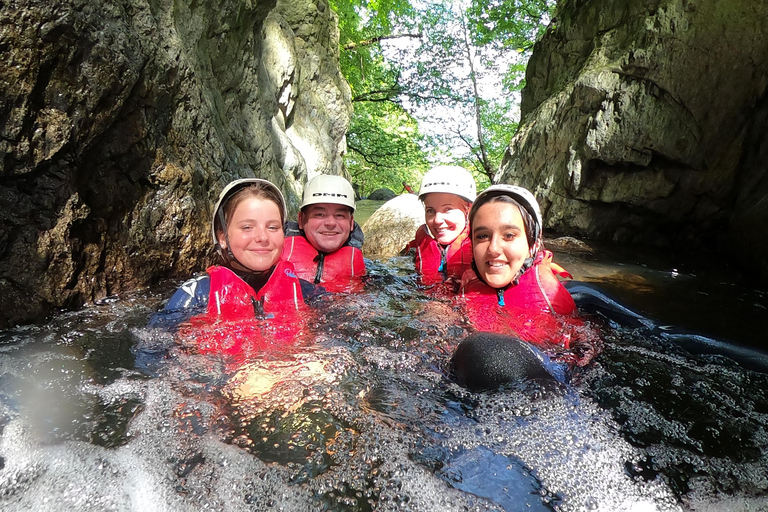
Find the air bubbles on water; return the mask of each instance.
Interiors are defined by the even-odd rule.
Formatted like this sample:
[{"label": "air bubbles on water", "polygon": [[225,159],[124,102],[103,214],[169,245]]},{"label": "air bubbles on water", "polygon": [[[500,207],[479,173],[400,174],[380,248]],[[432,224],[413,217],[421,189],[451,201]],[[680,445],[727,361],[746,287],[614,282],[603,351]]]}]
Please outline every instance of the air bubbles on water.
[{"label": "air bubbles on water", "polygon": [[[765,467],[767,406],[765,377],[670,349],[658,339],[639,338],[637,333],[615,332],[606,337],[606,352],[592,365],[580,370],[578,385],[551,387],[536,381],[485,393],[471,393],[448,379],[444,364],[454,345],[466,334],[451,304],[398,288],[403,284],[382,274],[371,279],[364,294],[329,304],[313,347],[271,354],[246,361],[187,353],[166,333],[134,325],[143,309],[127,313],[122,301],[54,321],[53,325],[4,336],[21,340],[0,361],[0,509],[99,510],[298,510],[515,510],[515,503],[525,503],[533,510],[678,510],[678,496],[692,507],[758,505],[768,486]],[[22,386],[29,385],[78,408],[79,435],[44,436],[23,401]],[[130,359],[96,361],[92,356],[113,342],[130,343],[137,369],[128,368]],[[395,289],[376,289],[377,280],[385,281]]]}]

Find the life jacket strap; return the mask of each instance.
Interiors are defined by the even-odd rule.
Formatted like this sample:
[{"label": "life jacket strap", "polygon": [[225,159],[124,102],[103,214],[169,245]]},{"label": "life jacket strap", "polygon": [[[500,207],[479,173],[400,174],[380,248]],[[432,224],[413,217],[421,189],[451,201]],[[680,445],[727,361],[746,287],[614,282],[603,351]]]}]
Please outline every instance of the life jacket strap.
[{"label": "life jacket strap", "polygon": [[441,255],[441,261],[437,271],[447,273],[447,256],[448,246],[444,246],[438,243],[438,247]]},{"label": "life jacket strap", "polygon": [[319,253],[314,259],[317,263],[317,269],[316,274],[314,280],[314,284],[318,284],[321,282],[324,268],[324,264],[325,254],[323,253]]}]

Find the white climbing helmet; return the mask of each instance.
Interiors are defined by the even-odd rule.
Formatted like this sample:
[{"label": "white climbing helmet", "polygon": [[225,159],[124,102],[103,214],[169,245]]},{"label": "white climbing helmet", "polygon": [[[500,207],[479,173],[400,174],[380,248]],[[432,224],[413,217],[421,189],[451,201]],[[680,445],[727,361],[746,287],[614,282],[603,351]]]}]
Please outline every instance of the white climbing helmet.
[{"label": "white climbing helmet", "polygon": [[303,194],[303,200],[300,206],[301,210],[306,206],[319,203],[327,203],[338,204],[350,207],[353,211],[356,209],[355,202],[355,193],[350,183],[343,176],[320,174],[311,179],[305,186]]},{"label": "white climbing helmet", "polygon": [[533,241],[539,240],[542,235],[543,229],[543,221],[539,205],[534,195],[526,188],[514,185],[504,184],[497,184],[489,187],[479,194],[476,199],[470,212],[469,218],[472,219],[477,210],[481,206],[491,198],[496,196],[507,195],[516,201],[527,210],[534,220],[534,226]]},{"label": "white climbing helmet", "polygon": [[476,183],[470,172],[462,167],[456,166],[438,166],[432,168],[424,175],[419,192],[419,199],[423,199],[426,194],[437,192],[453,194],[458,196],[470,202],[474,201],[476,197]]},{"label": "white climbing helmet", "polygon": [[242,188],[251,185],[258,185],[271,192],[279,202],[279,207],[281,211],[283,221],[287,220],[287,210],[284,198],[279,188],[272,183],[266,180],[257,178],[243,178],[231,182],[222,190],[216,203],[212,215],[211,226],[213,241],[217,251],[220,251],[219,242],[216,235],[216,229],[220,224],[226,230],[225,222],[223,212],[219,216],[219,212],[223,207],[227,200],[235,193]]}]

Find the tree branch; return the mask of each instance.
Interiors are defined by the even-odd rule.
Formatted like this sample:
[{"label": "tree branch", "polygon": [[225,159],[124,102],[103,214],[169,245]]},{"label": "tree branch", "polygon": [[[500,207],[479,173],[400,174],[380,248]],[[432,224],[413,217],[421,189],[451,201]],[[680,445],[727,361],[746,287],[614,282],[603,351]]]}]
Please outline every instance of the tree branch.
[{"label": "tree branch", "polygon": [[357,42],[358,43],[352,42],[348,43],[341,47],[344,50],[353,50],[359,47],[368,46],[378,43],[383,40],[403,38],[422,38],[421,32],[416,34],[406,34],[386,35],[374,37],[370,39]]},{"label": "tree branch", "polygon": [[372,165],[377,165],[377,162],[369,157],[366,153],[362,152],[360,149],[349,143],[349,140],[347,143],[347,148],[351,150],[360,155],[363,159],[363,160]]},{"label": "tree branch", "polygon": [[390,101],[396,103],[393,98],[401,93],[402,89],[398,87],[391,87],[393,88],[386,89],[369,91],[356,96],[351,100],[354,102],[360,102],[369,101],[373,102]]}]

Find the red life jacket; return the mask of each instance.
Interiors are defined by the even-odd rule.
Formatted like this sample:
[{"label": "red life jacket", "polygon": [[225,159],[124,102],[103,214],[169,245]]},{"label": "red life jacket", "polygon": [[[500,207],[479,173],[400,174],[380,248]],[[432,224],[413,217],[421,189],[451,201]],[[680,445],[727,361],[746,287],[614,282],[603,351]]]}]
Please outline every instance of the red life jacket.
[{"label": "red life jacket", "polygon": [[206,313],[192,318],[179,332],[180,337],[194,339],[201,353],[251,353],[262,350],[272,342],[291,343],[304,327],[305,309],[300,283],[290,263],[279,261],[265,285],[257,292],[230,269],[222,266],[212,266],[207,269],[210,279],[210,289]]},{"label": "red life jacket", "polygon": [[332,253],[322,254],[313,247],[303,235],[286,237],[283,248],[282,259],[292,263],[299,278],[324,286],[330,292],[345,291],[351,291],[362,283],[358,280],[365,272],[365,264],[362,252],[359,248],[349,245],[345,245]]},{"label": "red life jacket", "polygon": [[495,289],[480,280],[472,269],[466,272],[462,279],[461,294],[466,300],[466,306],[469,319],[477,330],[516,335],[525,341],[542,345],[558,345],[569,348],[572,328],[579,328],[582,324],[581,320],[567,316],[576,313],[576,305],[567,290],[555,279],[549,278],[542,273],[549,272],[554,274],[549,265],[552,258],[552,252],[541,250],[535,259],[533,265],[520,276],[517,285],[510,285],[503,289]]},{"label": "red life jacket", "polygon": [[448,245],[445,252],[445,262],[443,262],[443,253],[439,244],[430,234],[425,223],[418,229],[414,240],[409,243],[405,250],[416,248],[416,253],[414,259],[416,269],[427,282],[441,282],[447,277],[461,278],[464,272],[471,268],[472,258],[472,250],[471,241],[468,235],[468,224],[455,240]]}]

